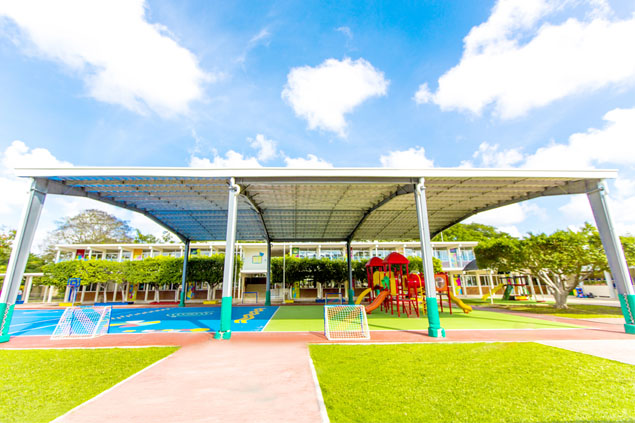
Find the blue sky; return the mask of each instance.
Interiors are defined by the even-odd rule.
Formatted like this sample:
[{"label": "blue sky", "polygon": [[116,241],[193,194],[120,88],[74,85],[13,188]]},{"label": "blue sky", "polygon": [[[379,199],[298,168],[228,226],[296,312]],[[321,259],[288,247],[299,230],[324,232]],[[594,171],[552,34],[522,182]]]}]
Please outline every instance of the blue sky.
[{"label": "blue sky", "polygon": [[[378,2],[204,1],[167,2],[132,0],[100,2],[73,1],[39,2],[22,0],[0,2],[0,192],[6,200],[0,207],[0,227],[16,227],[27,186],[11,173],[14,166],[318,166],[460,167],[619,168],[621,178],[611,184],[614,218],[621,233],[635,233],[635,60],[631,50],[635,32],[635,3],[628,0],[539,0]],[[592,219],[584,196],[537,200],[491,212],[471,219],[494,225],[515,234],[556,230]],[[48,198],[37,239],[41,240],[59,218],[96,205],[83,200]],[[142,217],[100,205],[149,233],[161,231]]]}]

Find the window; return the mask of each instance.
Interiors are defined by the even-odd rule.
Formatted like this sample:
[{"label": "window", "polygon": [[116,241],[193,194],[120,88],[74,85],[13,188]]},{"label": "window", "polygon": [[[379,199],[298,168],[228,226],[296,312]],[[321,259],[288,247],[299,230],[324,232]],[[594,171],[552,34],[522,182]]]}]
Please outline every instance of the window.
[{"label": "window", "polygon": [[111,261],[118,261],[118,253],[106,253],[105,258],[106,260]]},{"label": "window", "polygon": [[445,268],[450,267],[449,255],[447,249],[433,249],[433,256],[442,261],[442,265]]},{"label": "window", "polygon": [[384,258],[394,251],[392,249],[382,248],[378,248],[377,251],[377,256],[380,258]]},{"label": "window", "polygon": [[462,284],[463,284],[468,287],[477,287],[478,283],[475,275],[462,275],[461,278]]},{"label": "window", "polygon": [[325,258],[334,259],[340,259],[344,258],[344,254],[342,250],[338,249],[325,249],[321,250],[321,257]]},{"label": "window", "polygon": [[406,248],[405,251],[405,256],[408,257],[421,257],[420,250],[421,249],[411,248]]},{"label": "window", "polygon": [[462,249],[461,252],[462,259],[464,262],[466,264],[471,261],[475,259],[474,253],[472,249],[470,248],[468,249]]},{"label": "window", "polygon": [[353,250],[353,259],[355,260],[359,260],[366,259],[370,258],[370,251],[368,250]]}]

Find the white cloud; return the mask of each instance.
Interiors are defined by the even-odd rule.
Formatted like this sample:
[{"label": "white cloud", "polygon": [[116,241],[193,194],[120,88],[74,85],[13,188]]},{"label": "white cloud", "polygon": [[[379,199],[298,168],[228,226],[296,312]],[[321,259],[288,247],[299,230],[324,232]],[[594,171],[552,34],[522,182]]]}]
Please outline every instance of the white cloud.
[{"label": "white cloud", "polygon": [[[508,168],[518,164],[525,158],[519,149],[511,149],[499,150],[499,144],[492,145],[486,142],[484,142],[479,145],[479,149],[473,154],[473,158],[480,160],[480,167]],[[463,167],[472,167],[472,162],[463,162]]]},{"label": "white cloud", "polygon": [[203,84],[214,79],[213,75],[205,72],[199,67],[198,60],[190,51],[178,44],[163,26],[146,21],[146,6],[144,0],[119,0],[101,1],[63,0],[57,1],[17,0],[0,2],[0,15],[9,18],[21,29],[26,53],[60,63],[80,76],[85,82],[89,95],[100,101],[121,105],[136,112],[145,113],[150,110],[164,116],[187,113],[189,104],[204,97]]},{"label": "white cloud", "polygon": [[341,26],[337,28],[336,27],[336,31],[340,32],[346,36],[348,40],[351,40],[353,38],[353,34],[351,29],[347,26]]},{"label": "white cloud", "polygon": [[296,158],[286,157],[284,159],[286,167],[293,168],[313,169],[322,168],[332,168],[333,166],[331,163],[312,154],[308,154],[306,158],[302,158],[300,157]]},{"label": "white cloud", "polygon": [[621,109],[617,108],[606,113],[603,118],[606,122],[605,126],[600,129],[591,128],[585,132],[577,133],[570,136],[567,144],[553,143],[545,147],[540,148],[533,154],[527,157],[523,165],[527,168],[558,169],[565,168],[574,169],[589,168],[598,163],[610,163],[622,165],[635,165],[635,108],[629,109]]},{"label": "white cloud", "polygon": [[413,98],[417,104],[421,104],[428,103],[434,100],[434,96],[431,92],[429,88],[428,83],[422,83],[419,87]]},{"label": "white cloud", "polygon": [[[20,223],[21,213],[27,201],[31,179],[15,177],[14,168],[25,167],[40,167],[47,168],[72,167],[71,163],[56,158],[49,150],[42,148],[29,148],[24,142],[15,140],[0,155],[0,196],[3,200],[0,204],[0,230],[7,229],[16,229]],[[144,233],[160,235],[164,229],[140,214],[91,200],[77,197],[49,195],[45,201],[33,244],[32,251],[40,252],[48,233],[57,227],[56,222],[64,217],[76,215],[83,210],[92,208],[103,210],[121,219],[129,221],[132,226],[139,229]]]},{"label": "white cloud", "polygon": [[546,210],[532,203],[522,202],[524,203],[517,203],[502,207],[483,212],[466,219],[463,223],[470,223],[475,222],[494,226],[511,234],[517,236],[518,230],[514,225],[524,222],[528,217],[533,216],[543,219],[547,218]]},{"label": "white cloud", "polygon": [[380,156],[380,160],[382,167],[399,168],[410,168],[414,169],[421,168],[430,168],[434,167],[433,160],[426,158],[424,147],[419,146],[399,151],[392,151],[385,155]]},{"label": "white cloud", "polygon": [[2,224],[15,228],[18,222],[20,214],[25,203],[31,182],[30,179],[15,177],[14,168],[25,167],[70,167],[70,163],[56,159],[47,149],[40,148],[30,149],[24,142],[16,140],[11,143],[0,155],[0,197],[2,200],[0,203],[0,217],[2,220]]},{"label": "white cloud", "polygon": [[321,129],[337,133],[340,137],[345,137],[347,124],[344,116],[353,111],[359,105],[369,98],[386,95],[389,81],[384,78],[384,74],[376,69],[367,61],[361,58],[353,61],[349,57],[343,60],[329,59],[316,67],[305,66],[291,69],[287,77],[287,83],[282,92],[282,98],[286,100],[298,116],[307,120],[310,129]]},{"label": "white cloud", "polygon": [[264,41],[268,44],[267,40],[271,37],[271,33],[270,32],[267,28],[264,28],[255,35],[249,40],[249,44],[256,44],[262,41]]},{"label": "white cloud", "polygon": [[248,157],[232,150],[226,152],[224,157],[215,153],[212,158],[213,159],[199,157],[195,155],[191,155],[189,166],[199,168],[257,168],[262,166],[255,157]]},{"label": "white cloud", "polygon": [[[606,2],[593,0],[583,1],[555,0],[499,0],[487,21],[473,28],[465,38],[463,55],[459,63],[439,78],[437,91],[432,95],[425,83],[414,96],[417,102],[433,101],[444,110],[461,110],[480,114],[487,105],[494,105],[497,114],[504,119],[520,116],[531,110],[569,96],[592,91],[608,86],[632,86],[635,82],[635,57],[632,53],[632,41],[635,37],[635,15],[623,20],[610,18],[610,9]],[[571,17],[561,22],[554,21],[582,4],[589,12],[581,19]]]},{"label": "white cloud", "polygon": [[257,159],[263,161],[267,161],[272,159],[277,156],[277,152],[276,148],[277,144],[275,141],[268,139],[262,134],[257,134],[255,138],[249,138],[247,139],[251,147],[258,150],[257,155]]}]

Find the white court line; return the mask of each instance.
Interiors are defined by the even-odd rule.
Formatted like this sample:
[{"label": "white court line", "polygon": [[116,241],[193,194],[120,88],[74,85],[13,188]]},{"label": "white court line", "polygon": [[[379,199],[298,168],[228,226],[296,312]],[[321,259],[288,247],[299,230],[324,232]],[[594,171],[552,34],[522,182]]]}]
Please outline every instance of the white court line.
[{"label": "white court line", "polygon": [[31,322],[21,323],[15,323],[12,321],[10,326],[12,327],[17,326],[32,324],[37,323],[42,323],[50,321],[59,320],[59,318],[54,318],[56,319],[48,319],[35,321]]},{"label": "white court line", "polygon": [[315,386],[318,405],[320,412],[321,418],[323,423],[330,423],[330,421],[325,405],[321,389],[313,362],[309,352],[307,350],[308,354],[309,364],[311,370],[312,376],[313,381]]},{"label": "white court line", "polygon": [[[44,328],[56,326],[58,325],[56,324],[52,325],[50,325],[38,327],[36,328],[28,329],[28,331],[33,331]],[[9,335],[13,335],[22,331],[18,331],[16,332],[10,332]],[[39,335],[42,336],[52,336],[50,335]]]},{"label": "white court line", "polygon": [[90,403],[94,401],[116,388],[129,380],[146,371],[157,365],[172,356],[171,354],[154,363],[149,366],[144,368],[121,381],[90,399],[82,403],[65,413],[51,421],[51,423],[62,421],[60,419],[76,410],[81,408]]},{"label": "white court line", "polygon": [[259,332],[264,332],[269,323],[273,320],[274,317],[280,309],[280,306],[278,306],[278,308],[276,310],[265,325]]}]

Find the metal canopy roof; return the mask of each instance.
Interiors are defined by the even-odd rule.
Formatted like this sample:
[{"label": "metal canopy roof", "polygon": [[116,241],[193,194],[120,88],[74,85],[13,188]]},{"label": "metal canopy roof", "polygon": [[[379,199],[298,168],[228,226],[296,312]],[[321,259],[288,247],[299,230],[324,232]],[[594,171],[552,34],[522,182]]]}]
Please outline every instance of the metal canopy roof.
[{"label": "metal canopy roof", "polygon": [[241,186],[238,207],[237,240],[324,241],[392,239],[417,239],[419,235],[414,198],[414,184],[424,177],[431,236],[476,213],[529,199],[546,196],[585,193],[595,189],[599,180],[617,177],[617,172],[612,170],[562,171],[481,169],[397,169],[375,168],[313,169],[266,168],[254,169],[137,168],[77,168],[17,169],[18,176],[31,177],[48,184],[48,193],[86,197],[142,213],[182,237],[191,240],[224,240],[226,236],[228,186],[231,177]]}]

